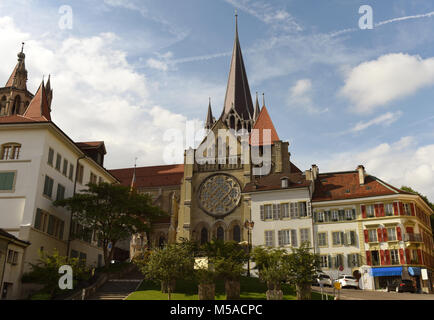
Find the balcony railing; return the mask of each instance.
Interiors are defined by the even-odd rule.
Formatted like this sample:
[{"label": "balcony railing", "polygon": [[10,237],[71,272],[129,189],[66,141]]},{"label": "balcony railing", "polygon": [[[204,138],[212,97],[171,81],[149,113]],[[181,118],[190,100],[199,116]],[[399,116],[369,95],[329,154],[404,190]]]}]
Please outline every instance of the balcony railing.
[{"label": "balcony railing", "polygon": [[423,242],[422,239],[421,234],[407,233],[405,234],[404,235],[404,241],[407,242]]}]

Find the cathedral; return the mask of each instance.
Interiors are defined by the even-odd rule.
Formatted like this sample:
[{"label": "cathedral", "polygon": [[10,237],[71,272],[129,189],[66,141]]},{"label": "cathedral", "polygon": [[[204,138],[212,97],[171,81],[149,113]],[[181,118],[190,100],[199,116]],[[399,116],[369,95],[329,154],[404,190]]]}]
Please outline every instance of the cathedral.
[{"label": "cathedral", "polygon": [[[255,175],[254,168],[260,166],[251,161],[243,161],[242,146],[239,136],[236,140],[236,148],[229,148],[230,133],[224,138],[228,140],[221,142],[219,132],[237,132],[242,130],[249,135],[254,131],[258,134],[249,138],[248,149],[256,148],[261,156],[269,147],[270,169],[266,174],[279,174],[302,173],[297,167],[290,162],[289,143],[280,140],[266,107],[264,99],[261,107],[257,96],[254,104],[252,99],[238,34],[238,25],[236,19],[235,36],[224,103],[220,117],[216,120],[209,103],[205,124],[208,136],[217,137],[211,145],[215,150],[213,155],[218,155],[218,160],[204,163],[196,161],[199,152],[205,149],[205,157],[207,152],[206,144],[210,145],[209,139],[205,139],[197,149],[184,151],[184,164],[136,168],[116,169],[110,172],[125,185],[130,185],[134,174],[137,191],[151,194],[155,202],[171,216],[155,223],[149,241],[151,246],[158,246],[168,242],[172,243],[181,239],[190,239],[202,243],[215,239],[240,242],[248,241],[247,229],[244,224],[250,221],[250,206],[249,199],[243,195],[243,190],[247,184],[254,183],[259,176]],[[136,248],[141,249],[146,241],[138,234],[132,241],[131,252],[133,256]]]}]

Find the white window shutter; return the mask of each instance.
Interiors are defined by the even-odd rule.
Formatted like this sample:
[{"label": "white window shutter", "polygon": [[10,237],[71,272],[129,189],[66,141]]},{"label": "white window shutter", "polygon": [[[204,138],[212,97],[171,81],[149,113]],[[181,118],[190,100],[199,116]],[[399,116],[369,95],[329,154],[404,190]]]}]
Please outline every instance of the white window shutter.
[{"label": "white window shutter", "polygon": [[260,207],[260,218],[263,222],[265,219],[264,211],[264,207],[262,204]]},{"label": "white window shutter", "polygon": [[308,217],[311,217],[312,216],[312,212],[311,203],[309,200],[307,203],[307,213]]}]

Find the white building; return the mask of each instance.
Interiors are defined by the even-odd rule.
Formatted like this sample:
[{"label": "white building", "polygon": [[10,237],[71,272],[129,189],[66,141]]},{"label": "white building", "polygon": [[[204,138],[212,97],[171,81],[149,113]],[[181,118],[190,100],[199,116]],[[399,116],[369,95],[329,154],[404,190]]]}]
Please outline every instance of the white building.
[{"label": "white building", "polygon": [[[42,82],[37,92],[34,96],[27,91],[24,80],[18,83],[10,80],[21,76],[18,72],[22,66],[24,58],[22,52],[19,62],[6,86],[0,89],[0,100],[9,102],[2,108],[0,118],[0,227],[19,239],[31,243],[23,254],[24,272],[29,271],[29,262],[36,263],[39,257],[38,250],[50,253],[56,248],[61,255],[67,255],[68,240],[70,239],[70,225],[74,234],[82,228],[74,223],[71,227],[71,213],[63,208],[53,206],[53,200],[71,197],[76,192],[80,192],[88,182],[118,182],[103,166],[103,159],[106,152],[103,142],[74,143],[51,119],[51,104],[52,92],[49,80],[46,85]],[[88,232],[87,236],[83,236],[70,242],[70,255],[82,258],[88,265],[98,266],[103,264],[102,251],[92,233]],[[24,91],[28,92],[21,100],[21,108],[14,95],[19,96]],[[11,108],[9,101],[17,101],[17,107]],[[33,97],[29,102],[23,102],[26,96]]]}]

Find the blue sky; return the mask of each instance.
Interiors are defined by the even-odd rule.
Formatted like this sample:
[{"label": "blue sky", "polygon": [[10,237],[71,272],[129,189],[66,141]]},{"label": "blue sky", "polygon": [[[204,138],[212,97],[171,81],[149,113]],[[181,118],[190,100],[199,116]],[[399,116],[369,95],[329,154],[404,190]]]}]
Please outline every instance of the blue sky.
[{"label": "blue sky", "polygon": [[[29,70],[29,89],[35,90],[43,75],[51,73],[54,90],[53,119],[75,140],[105,140],[108,151],[107,168],[130,167],[137,155],[139,165],[163,164],[162,155],[164,130],[174,127],[182,130],[186,120],[199,122],[205,119],[208,101],[211,96],[214,116],[221,114],[234,36],[234,9],[238,10],[240,39],[252,94],[264,92],[268,109],[281,139],[290,142],[291,159],[303,170],[316,163],[322,172],[334,170],[352,170],[363,163],[368,172],[399,186],[410,185],[434,199],[434,28],[434,2],[426,0],[422,1],[280,0],[271,1],[251,0],[112,0],[68,1],[19,0],[0,2],[0,35],[1,59],[0,76],[5,82],[14,65],[21,41],[26,41],[27,66]],[[375,27],[371,30],[359,30],[359,6],[367,4],[372,7]],[[59,7],[69,4],[73,14],[73,29],[59,29]]]}]

